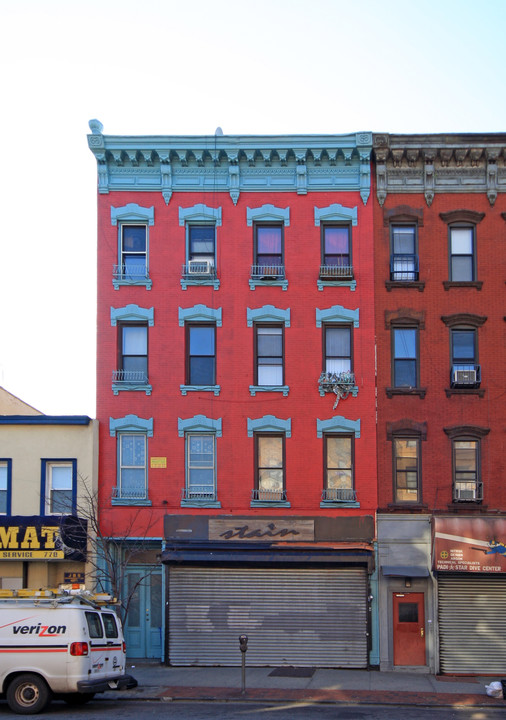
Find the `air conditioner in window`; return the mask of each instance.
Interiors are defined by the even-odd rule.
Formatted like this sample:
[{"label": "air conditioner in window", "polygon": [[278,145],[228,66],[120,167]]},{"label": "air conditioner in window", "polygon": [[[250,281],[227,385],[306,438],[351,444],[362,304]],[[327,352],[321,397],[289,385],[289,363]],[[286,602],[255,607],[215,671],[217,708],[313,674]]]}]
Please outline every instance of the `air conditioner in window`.
[{"label": "air conditioner in window", "polygon": [[188,274],[208,275],[212,274],[213,268],[213,264],[211,260],[206,260],[190,260],[188,264]]},{"label": "air conditioner in window", "polygon": [[454,500],[459,501],[472,501],[476,500],[477,494],[476,487],[470,488],[466,488],[454,487]]},{"label": "air conditioner in window", "polygon": [[453,374],[453,383],[457,385],[475,385],[477,382],[477,374],[476,369],[454,369]]}]

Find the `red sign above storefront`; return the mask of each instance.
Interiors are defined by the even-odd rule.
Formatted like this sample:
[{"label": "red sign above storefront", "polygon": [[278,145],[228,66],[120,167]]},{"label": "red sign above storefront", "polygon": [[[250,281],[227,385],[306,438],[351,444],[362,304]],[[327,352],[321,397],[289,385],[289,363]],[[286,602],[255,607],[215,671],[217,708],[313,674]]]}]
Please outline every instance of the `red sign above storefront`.
[{"label": "red sign above storefront", "polygon": [[506,573],[506,518],[434,518],[433,530],[434,534],[433,543],[433,569],[437,571],[498,573]]}]

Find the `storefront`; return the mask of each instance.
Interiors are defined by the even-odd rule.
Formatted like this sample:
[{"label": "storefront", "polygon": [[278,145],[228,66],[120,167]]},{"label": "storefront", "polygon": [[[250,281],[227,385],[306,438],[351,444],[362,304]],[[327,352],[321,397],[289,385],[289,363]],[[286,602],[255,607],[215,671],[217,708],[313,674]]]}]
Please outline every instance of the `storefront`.
[{"label": "storefront", "polygon": [[248,636],[248,666],[283,665],[367,668],[370,645],[369,578],[374,568],[373,545],[374,523],[372,517],[350,518],[167,516],[165,520],[166,547],[161,559],[167,567],[167,608],[166,659],[172,665],[239,665],[241,661],[238,638],[242,633]]},{"label": "storefront", "polygon": [[435,517],[433,523],[433,570],[437,573],[438,589],[439,657],[440,671],[445,674],[471,674],[506,675],[506,626],[504,620],[506,616],[506,518]]}]

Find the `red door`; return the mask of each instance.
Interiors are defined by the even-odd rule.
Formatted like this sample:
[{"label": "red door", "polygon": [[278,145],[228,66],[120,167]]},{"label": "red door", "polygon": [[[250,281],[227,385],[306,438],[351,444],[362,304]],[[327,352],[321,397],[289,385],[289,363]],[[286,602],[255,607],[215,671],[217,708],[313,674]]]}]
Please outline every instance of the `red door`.
[{"label": "red door", "polygon": [[394,666],[417,666],[426,664],[425,630],[424,611],[424,593],[393,593],[393,624]]}]

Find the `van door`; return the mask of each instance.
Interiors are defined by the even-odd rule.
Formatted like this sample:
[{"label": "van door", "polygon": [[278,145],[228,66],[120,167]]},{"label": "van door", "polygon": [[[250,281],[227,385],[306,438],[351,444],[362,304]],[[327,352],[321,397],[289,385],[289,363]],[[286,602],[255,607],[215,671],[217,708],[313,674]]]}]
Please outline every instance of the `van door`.
[{"label": "van door", "polygon": [[115,616],[111,613],[102,613],[95,611],[85,611],[85,615],[87,623],[90,641],[91,671],[92,677],[97,674],[104,675],[111,675],[118,674],[122,666],[121,645],[118,626]]}]

